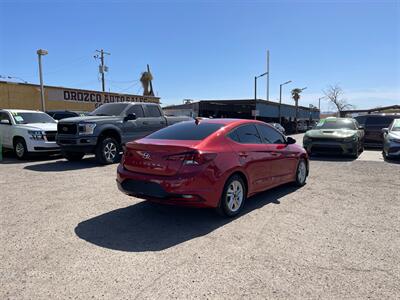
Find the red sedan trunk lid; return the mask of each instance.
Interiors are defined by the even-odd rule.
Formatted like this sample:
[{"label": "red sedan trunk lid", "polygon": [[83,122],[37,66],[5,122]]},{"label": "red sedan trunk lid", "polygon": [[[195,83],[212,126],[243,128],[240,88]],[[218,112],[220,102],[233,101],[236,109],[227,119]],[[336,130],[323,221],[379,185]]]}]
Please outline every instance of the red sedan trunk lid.
[{"label": "red sedan trunk lid", "polygon": [[195,151],[194,147],[201,141],[182,141],[144,139],[127,144],[123,165],[127,170],[138,173],[167,176],[172,176],[178,173],[184,161],[186,154]]}]

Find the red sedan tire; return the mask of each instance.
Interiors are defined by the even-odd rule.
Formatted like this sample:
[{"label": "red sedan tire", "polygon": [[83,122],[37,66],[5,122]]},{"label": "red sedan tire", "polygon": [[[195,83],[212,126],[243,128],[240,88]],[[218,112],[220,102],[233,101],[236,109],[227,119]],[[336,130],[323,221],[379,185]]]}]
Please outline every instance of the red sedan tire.
[{"label": "red sedan tire", "polygon": [[246,187],[242,179],[239,175],[233,175],[228,179],[226,183],[221,197],[219,206],[217,209],[218,213],[224,216],[229,217],[233,217],[239,214],[243,207],[244,203],[246,199]]},{"label": "red sedan tire", "polygon": [[307,167],[307,163],[305,159],[301,158],[299,161],[297,168],[296,173],[295,185],[300,187],[305,185],[308,173]]}]

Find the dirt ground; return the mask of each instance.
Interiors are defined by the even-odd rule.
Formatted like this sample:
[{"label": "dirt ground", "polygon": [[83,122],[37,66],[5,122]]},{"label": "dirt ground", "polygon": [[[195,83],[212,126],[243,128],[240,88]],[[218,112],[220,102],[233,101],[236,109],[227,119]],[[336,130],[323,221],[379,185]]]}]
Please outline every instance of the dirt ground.
[{"label": "dirt ground", "polygon": [[75,299],[211,298],[240,299],[275,298],[384,299],[400,299],[400,163],[382,161],[379,151],[366,151],[356,160],[333,157],[316,157],[310,162],[311,169],[307,185],[299,189],[286,185],[258,195],[248,200],[243,215],[234,219],[224,219],[210,210],[158,206],[124,195],[118,191],[115,183],[116,165],[98,166],[92,157],[85,158],[82,162],[72,163],[60,158],[23,162],[18,161],[8,155],[0,165],[0,299]]}]

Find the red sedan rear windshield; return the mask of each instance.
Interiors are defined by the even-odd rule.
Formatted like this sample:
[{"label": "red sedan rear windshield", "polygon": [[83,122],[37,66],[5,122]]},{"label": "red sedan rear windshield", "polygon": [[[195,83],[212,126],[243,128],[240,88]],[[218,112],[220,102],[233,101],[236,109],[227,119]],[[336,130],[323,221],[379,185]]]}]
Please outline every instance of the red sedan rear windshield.
[{"label": "red sedan rear windshield", "polygon": [[219,129],[224,126],[224,124],[210,123],[200,123],[196,125],[195,121],[191,121],[189,122],[184,122],[178,123],[162,129],[149,135],[145,138],[156,139],[181,140],[201,140],[207,137]]}]

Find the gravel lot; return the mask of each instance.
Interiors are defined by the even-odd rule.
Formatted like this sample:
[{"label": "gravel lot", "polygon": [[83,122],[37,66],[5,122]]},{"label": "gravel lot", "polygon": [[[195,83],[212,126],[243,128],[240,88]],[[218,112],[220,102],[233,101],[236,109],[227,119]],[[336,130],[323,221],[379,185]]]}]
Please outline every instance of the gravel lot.
[{"label": "gravel lot", "polygon": [[107,299],[176,298],[281,298],[377,299],[400,299],[400,163],[383,161],[379,151],[366,151],[356,160],[333,157],[317,157],[311,161],[311,171],[307,185],[299,189],[287,185],[264,193],[249,199],[244,213],[236,219],[223,219],[210,210],[156,206],[124,195],[118,191],[115,182],[116,165],[98,166],[91,156],[76,164],[59,159],[19,162],[8,155],[0,167],[0,299],[28,299],[103,298]]}]

